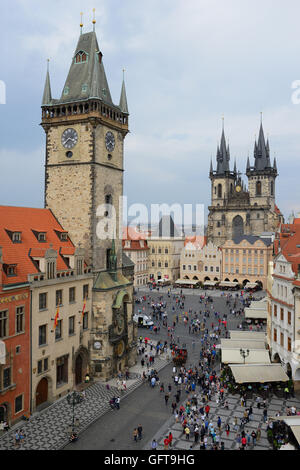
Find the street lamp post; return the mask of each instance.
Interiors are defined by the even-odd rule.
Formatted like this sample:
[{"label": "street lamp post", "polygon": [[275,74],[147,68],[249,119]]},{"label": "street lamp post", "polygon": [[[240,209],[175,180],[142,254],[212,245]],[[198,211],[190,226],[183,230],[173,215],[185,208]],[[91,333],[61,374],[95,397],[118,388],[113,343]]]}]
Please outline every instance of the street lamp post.
[{"label": "street lamp post", "polygon": [[68,404],[72,406],[72,433],[74,433],[75,429],[75,406],[81,402],[82,401],[82,397],[81,396],[77,391],[73,391],[73,392],[67,395],[67,398]]},{"label": "street lamp post", "polygon": [[244,349],[240,349],[240,354],[244,361],[244,365],[245,363],[245,361],[247,357],[248,357],[250,353],[249,349],[245,350]]}]

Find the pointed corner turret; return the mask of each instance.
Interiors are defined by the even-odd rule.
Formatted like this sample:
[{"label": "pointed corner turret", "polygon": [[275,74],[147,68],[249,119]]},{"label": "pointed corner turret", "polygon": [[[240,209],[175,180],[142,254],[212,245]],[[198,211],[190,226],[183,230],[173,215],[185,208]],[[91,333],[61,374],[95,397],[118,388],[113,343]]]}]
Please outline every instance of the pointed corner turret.
[{"label": "pointed corner turret", "polygon": [[120,101],[119,107],[123,113],[129,114],[128,107],[126,91],[124,75],[124,69],[123,72],[123,79],[121,92]]},{"label": "pointed corner turret", "polygon": [[42,106],[46,105],[50,105],[52,101],[51,87],[50,83],[49,64],[49,59],[48,62],[46,78],[43,96],[42,101]]}]

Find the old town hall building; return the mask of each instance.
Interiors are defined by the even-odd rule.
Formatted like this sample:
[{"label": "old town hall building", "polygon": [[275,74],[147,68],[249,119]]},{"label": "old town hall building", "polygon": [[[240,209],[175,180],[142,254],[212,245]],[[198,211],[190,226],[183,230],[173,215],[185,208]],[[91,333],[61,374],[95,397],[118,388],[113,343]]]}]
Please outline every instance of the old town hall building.
[{"label": "old town hall building", "polygon": [[[69,234],[74,244],[84,250],[86,264],[92,266],[94,274],[93,299],[93,311],[90,346],[90,366],[92,374],[105,378],[109,378],[118,371],[135,363],[135,345],[136,329],[132,320],[132,306],[133,284],[123,275],[122,235],[119,222],[122,218],[122,209],[120,199],[123,193],[124,155],[124,141],[128,131],[128,108],[124,80],[122,86],[119,104],[115,105],[112,100],[103,62],[103,57],[98,44],[94,25],[94,31],[86,33],[81,33],[71,63],[66,81],[59,99],[52,99],[49,70],[47,72],[42,104],[42,126],[46,134],[45,193],[45,207],[52,210],[59,222]],[[105,238],[106,227],[111,227],[115,216],[117,222],[109,237]]]},{"label": "old town hall building", "polygon": [[230,154],[229,147],[226,143],[225,135],[223,130],[220,145],[217,150],[217,166],[215,172],[211,161],[209,177],[211,181],[211,203],[209,210],[207,233],[208,240],[219,246],[227,240],[246,235],[260,235],[264,232],[274,232],[278,226],[282,216],[275,203],[275,182],[278,175],[276,160],[271,165],[269,143],[265,142],[264,131],[261,123],[258,141],[254,148],[254,163],[252,167],[248,156],[246,175],[248,179],[248,189],[243,183],[240,172],[238,174],[235,163],[234,169],[230,171]]}]

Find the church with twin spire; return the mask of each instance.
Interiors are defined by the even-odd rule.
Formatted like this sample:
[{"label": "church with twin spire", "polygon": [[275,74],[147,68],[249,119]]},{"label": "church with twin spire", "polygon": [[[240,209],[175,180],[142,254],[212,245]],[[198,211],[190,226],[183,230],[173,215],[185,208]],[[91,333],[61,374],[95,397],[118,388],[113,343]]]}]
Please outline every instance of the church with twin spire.
[{"label": "church with twin spire", "polygon": [[230,149],[226,142],[225,133],[223,128],[220,145],[218,146],[216,159],[217,163],[215,171],[211,160],[209,176],[211,183],[211,202],[209,209],[207,232],[208,240],[220,247],[226,240],[239,238],[244,235],[260,235],[264,232],[274,232],[283,218],[275,202],[276,179],[278,175],[276,159],[271,165],[269,141],[265,142],[264,130],[261,122],[258,141],[255,141],[253,166],[247,158],[246,174],[248,181],[247,187],[242,179],[242,174],[237,171],[236,162],[232,171],[230,167]]}]

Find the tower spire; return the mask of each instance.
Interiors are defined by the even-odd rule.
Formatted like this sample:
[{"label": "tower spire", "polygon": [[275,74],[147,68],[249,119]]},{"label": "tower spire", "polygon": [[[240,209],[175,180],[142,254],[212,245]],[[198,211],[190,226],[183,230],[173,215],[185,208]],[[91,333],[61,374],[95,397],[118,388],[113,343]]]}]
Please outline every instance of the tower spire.
[{"label": "tower spire", "polygon": [[43,96],[42,103],[42,105],[47,105],[51,104],[52,98],[50,81],[49,66],[50,59],[47,59],[47,69],[46,78]]},{"label": "tower spire", "polygon": [[125,113],[129,114],[128,107],[126,91],[124,73],[125,75],[125,69],[123,69],[123,78],[122,87],[121,91],[120,102],[119,106],[122,112]]}]

